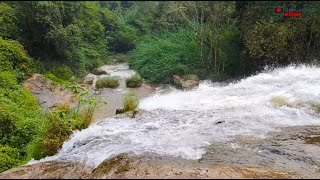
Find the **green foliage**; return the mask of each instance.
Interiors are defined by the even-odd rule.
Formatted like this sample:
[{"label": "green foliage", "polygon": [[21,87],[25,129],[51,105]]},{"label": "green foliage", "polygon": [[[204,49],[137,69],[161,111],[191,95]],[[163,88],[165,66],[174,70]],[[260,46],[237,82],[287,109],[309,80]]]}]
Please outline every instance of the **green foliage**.
[{"label": "green foliage", "polygon": [[11,71],[11,72],[15,71],[14,73],[18,79],[19,81],[24,80],[28,75],[29,77],[34,70],[31,65],[32,63],[32,59],[28,57],[22,46],[17,41],[9,40],[5,40],[0,37],[0,69],[2,72],[5,71]]},{"label": "green foliage", "polygon": [[106,27],[108,43],[111,51],[119,53],[120,52],[126,52],[133,49],[135,46],[136,42],[138,39],[138,31],[134,28],[124,22],[124,21],[111,11],[107,9],[104,9],[102,13],[102,22],[105,27]]},{"label": "green foliage", "polygon": [[6,145],[4,146],[0,144],[0,172],[2,172],[11,168],[17,166],[21,164],[21,161],[19,159],[20,154],[18,149],[12,148]]},{"label": "green foliage", "polygon": [[[82,129],[88,127],[92,121],[93,112],[96,105],[89,100],[85,101],[82,96],[82,101],[84,106],[78,109],[72,110],[66,105],[59,106],[56,111],[52,113],[48,112],[44,114],[40,111],[40,106],[37,99],[29,92],[20,85],[18,81],[25,79],[27,75],[34,71],[35,64],[32,59],[28,58],[22,47],[18,42],[10,40],[4,40],[0,38],[0,58],[1,62],[0,83],[0,148],[1,153],[0,158],[0,172],[22,164],[32,157],[38,158],[54,154],[60,148],[62,144],[69,136],[74,129]],[[71,84],[63,79],[70,79],[71,71],[65,66],[53,71],[59,78],[49,73],[46,76],[60,83],[66,83],[64,84],[78,93],[85,91],[77,86]]]},{"label": "green foliage", "polygon": [[124,98],[124,112],[132,112],[137,110],[139,103],[139,99],[132,93],[130,92],[126,94]]},{"label": "green foliage", "polygon": [[52,69],[51,71],[53,75],[54,75],[58,78],[64,80],[70,80],[72,78],[73,74],[73,73],[70,68],[66,66],[62,66],[62,67],[56,69]]},{"label": "green foliage", "polygon": [[14,71],[5,71],[0,73],[0,125],[1,123],[0,132],[0,151],[3,151],[0,156],[0,172],[21,164],[21,162],[25,160],[27,155],[27,151],[26,147],[32,140],[34,136],[37,132],[37,126],[39,122],[39,104],[36,98],[32,96],[32,94],[19,85],[17,81],[17,75],[14,74]]},{"label": "green foliage", "polygon": [[126,86],[130,88],[134,88],[139,87],[142,85],[143,81],[143,80],[140,75],[136,75],[138,74],[134,75],[131,77],[127,79],[126,80]]},{"label": "green foliage", "polygon": [[[278,6],[295,7],[295,6],[299,9],[303,9],[308,10],[320,7],[319,2],[280,2],[270,1],[272,2],[254,3],[249,6],[244,3],[239,3],[239,12],[241,6],[241,13],[238,15],[242,17],[239,26],[242,31],[244,46],[243,48],[244,54],[249,61],[246,64],[246,69],[254,71],[261,69],[267,65],[276,66],[283,66],[294,63],[304,63],[319,62],[319,51],[318,51],[320,32],[320,27],[318,22],[320,22],[320,17],[317,13],[305,12],[300,18],[286,17],[270,17],[266,11],[269,10],[276,5]],[[250,8],[250,12],[246,10]]]},{"label": "green foliage", "polygon": [[16,21],[17,23],[16,10],[7,4],[3,2],[0,2],[0,25],[1,23],[0,30],[0,37],[7,38],[11,38],[15,36],[18,31],[17,30]]},{"label": "green foliage", "polygon": [[130,67],[137,70],[143,79],[149,82],[154,83],[166,83],[171,81],[174,74],[187,74],[191,72],[191,67],[193,70],[201,68],[199,58],[200,56],[199,51],[200,53],[199,45],[195,36],[192,32],[185,30],[181,30],[176,33],[172,33],[168,32],[158,36],[148,38],[138,44],[137,48],[130,54],[128,64],[129,62]]},{"label": "green foliage", "polygon": [[[32,94],[23,88],[17,81],[22,80],[32,71],[29,66],[31,59],[27,57],[22,47],[18,42],[9,40],[4,40],[0,38],[0,60],[1,64],[0,81],[0,125],[1,123],[0,132],[0,144],[9,146],[10,147],[19,150],[20,157],[22,160],[26,155],[26,146],[31,140],[36,131],[36,126],[39,119],[37,113],[39,109],[39,104],[36,98],[32,96]],[[15,163],[11,164],[8,160],[8,166],[14,165]]]},{"label": "green foliage", "polygon": [[102,78],[97,80],[96,83],[96,88],[98,88],[98,89],[107,87],[108,88],[115,88],[119,86],[119,79],[116,77],[105,77],[107,78]]},{"label": "green foliage", "polygon": [[37,2],[32,2],[15,2],[14,4],[18,11],[18,17],[19,21],[18,25],[21,30],[21,41],[25,44],[28,51],[32,56],[40,59],[50,71],[50,68],[57,64],[63,64],[70,67],[74,74],[78,76],[83,76],[86,72],[88,70],[105,62],[107,55],[107,49],[105,33],[105,28],[101,22],[101,10],[96,2],[53,2],[49,1]]},{"label": "green foliage", "polygon": [[17,84],[17,79],[16,75],[12,72],[8,71],[2,71],[4,72],[0,72],[0,87],[3,88],[14,88]]},{"label": "green foliage", "polygon": [[40,126],[40,132],[31,144],[29,144],[28,150],[28,154],[30,158],[32,157],[36,159],[40,159],[44,157],[53,155],[57,153],[57,152],[62,146],[65,141],[69,139],[70,136],[75,129],[80,130],[88,127],[92,123],[92,119],[95,106],[90,105],[82,108],[80,110],[76,109],[71,109],[68,104],[63,104],[58,107],[53,113],[46,112],[43,118],[43,122]]}]

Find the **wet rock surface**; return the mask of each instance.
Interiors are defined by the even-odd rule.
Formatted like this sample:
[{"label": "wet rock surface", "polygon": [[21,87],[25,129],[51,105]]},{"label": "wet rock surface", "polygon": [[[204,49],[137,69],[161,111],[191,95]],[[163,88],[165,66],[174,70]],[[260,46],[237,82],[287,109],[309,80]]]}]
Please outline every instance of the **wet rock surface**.
[{"label": "wet rock surface", "polygon": [[51,178],[75,178],[88,179],[125,178],[174,178],[290,178],[294,177],[293,175],[288,173],[274,170],[251,167],[230,166],[226,165],[213,163],[211,164],[207,164],[170,157],[148,156],[132,156],[123,154],[104,162],[96,168],[91,168],[81,164],[75,164],[66,162],[50,161],[27,166],[24,166],[10,170],[0,174],[0,178],[6,179],[19,178],[32,178],[36,179]]},{"label": "wet rock surface", "polygon": [[318,143],[306,144],[305,138],[317,136],[320,134],[320,127],[316,126],[300,126],[298,127],[290,127],[281,129],[281,131],[271,133],[264,139],[248,136],[238,136],[233,141],[219,144],[214,144],[207,148],[207,152],[199,161],[189,160],[168,156],[161,156],[153,154],[135,155],[133,153],[117,155],[117,157],[103,161],[97,168],[85,166],[84,164],[59,161],[52,161],[44,162],[12,169],[0,174],[0,178],[92,178],[96,179],[107,178],[271,178],[278,178],[282,179],[291,178],[320,178],[319,164],[320,162],[320,147]]},{"label": "wet rock surface", "polygon": [[73,179],[71,178],[77,179],[86,177],[91,171],[91,169],[90,168],[78,163],[65,162],[59,161],[47,161],[49,162],[45,162],[31,165],[23,166],[9,170],[0,174],[0,178],[3,179],[68,179]]},{"label": "wet rock surface", "polygon": [[[94,121],[96,122],[105,119],[105,118],[114,116],[116,114],[116,110],[123,108],[123,102],[125,94],[130,91],[134,93],[140,100],[151,95],[155,93],[155,87],[151,85],[144,83],[138,88],[126,88],[126,80],[137,73],[133,70],[129,69],[128,65],[125,63],[118,63],[120,64],[105,65],[99,68],[101,70],[106,72],[106,74],[99,75],[89,74],[85,77],[84,84],[90,84],[88,87],[91,91],[90,97],[95,97],[100,100],[106,100],[107,104],[99,104],[95,111],[94,116]],[[114,89],[109,88],[95,89],[95,83],[97,79],[104,78],[104,77],[114,76],[119,78],[119,86]]]},{"label": "wet rock surface", "polygon": [[271,168],[287,172],[291,172],[302,178],[320,178],[320,144],[309,144],[304,140],[311,136],[312,137],[320,135],[320,127],[316,126],[298,126],[296,127],[291,127],[283,128],[282,131],[270,133],[266,139],[262,139],[254,137],[238,136],[230,144],[218,144],[212,145],[208,148],[207,152],[200,161],[204,163],[213,162],[236,165],[260,167],[267,168]]},{"label": "wet rock surface", "polygon": [[180,75],[173,75],[174,83],[178,88],[186,89],[190,89],[199,85],[199,79],[196,75],[192,74],[188,74],[190,75],[178,76]]},{"label": "wet rock surface", "polygon": [[70,90],[60,86],[56,86],[52,84],[51,80],[47,79],[43,75],[39,74],[33,74],[33,76],[25,81],[23,84],[25,88],[29,90],[39,101],[42,107],[47,108],[53,110],[58,105],[67,103],[71,105],[71,107],[76,107],[78,102],[77,101],[76,94],[71,91]]},{"label": "wet rock surface", "polygon": [[92,74],[97,75],[108,75],[108,73],[104,70],[100,68],[94,68],[91,72]]}]

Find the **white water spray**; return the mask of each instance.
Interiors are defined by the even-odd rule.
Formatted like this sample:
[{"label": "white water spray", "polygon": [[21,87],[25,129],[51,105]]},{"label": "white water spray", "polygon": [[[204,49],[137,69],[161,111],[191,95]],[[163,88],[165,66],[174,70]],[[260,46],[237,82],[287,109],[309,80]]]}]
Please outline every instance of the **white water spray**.
[{"label": "white water spray", "polygon": [[290,102],[309,103],[320,103],[320,68],[301,66],[276,69],[270,72],[262,73],[225,86],[218,86],[208,82],[202,82],[197,89],[190,91],[175,90],[169,94],[161,95],[157,94],[144,100],[140,103],[140,109],[151,112],[134,119],[127,118],[121,119],[109,118],[103,121],[95,123],[85,130],[74,132],[71,139],[65,143],[57,155],[43,159],[42,161],[57,159],[73,161],[81,161],[93,166],[97,166],[103,161],[124,152],[133,152],[137,154],[152,153],[163,155],[171,155],[189,159],[199,159],[205,152],[207,146],[217,142],[230,140],[236,135],[251,135],[263,137],[268,132],[280,127],[300,125],[320,125],[320,118],[311,108],[288,106],[277,107],[271,101],[272,97],[277,96],[286,97]]}]

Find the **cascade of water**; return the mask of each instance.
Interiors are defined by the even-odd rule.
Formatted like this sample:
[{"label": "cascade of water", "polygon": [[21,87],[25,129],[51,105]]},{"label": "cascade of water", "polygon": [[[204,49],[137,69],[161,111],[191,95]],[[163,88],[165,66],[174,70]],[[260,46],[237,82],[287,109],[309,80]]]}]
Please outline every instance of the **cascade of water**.
[{"label": "cascade of water", "polygon": [[[269,131],[275,130],[280,127],[299,125],[320,125],[320,120],[313,109],[305,106],[276,106],[272,101],[273,97],[285,97],[287,103],[294,104],[320,103],[320,68],[303,66],[295,67],[289,67],[276,69],[270,72],[265,72],[242,80],[236,83],[222,86],[208,82],[202,82],[199,87],[191,91],[175,90],[171,93],[162,95],[158,94],[143,100],[139,108],[151,112],[134,119],[127,118],[119,119],[109,118],[103,121],[92,124],[89,128],[81,131],[75,131],[70,140],[65,143],[59,153],[54,156],[46,158],[40,161],[56,159],[85,161],[89,165],[98,166],[102,161],[124,152],[145,153],[156,153],[162,155],[171,155],[191,159],[199,159],[205,152],[205,148],[210,144],[221,141],[227,141],[236,135],[253,135],[262,137]],[[31,164],[39,161],[32,161],[28,164]]]}]

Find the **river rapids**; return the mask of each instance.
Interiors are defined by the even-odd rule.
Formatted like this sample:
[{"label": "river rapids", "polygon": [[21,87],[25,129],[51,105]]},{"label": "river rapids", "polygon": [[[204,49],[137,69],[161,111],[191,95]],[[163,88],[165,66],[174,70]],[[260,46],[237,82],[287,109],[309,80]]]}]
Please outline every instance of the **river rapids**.
[{"label": "river rapids", "polygon": [[[244,135],[257,136],[263,138],[268,132],[277,131],[282,127],[302,125],[320,125],[320,119],[312,105],[320,103],[320,68],[311,66],[291,66],[284,68],[280,68],[258,74],[226,85],[204,81],[195,89],[187,91],[176,89],[167,94],[156,94],[141,101],[138,108],[145,112],[133,119],[129,118],[110,118],[94,123],[88,128],[81,131],[75,131],[70,140],[64,143],[61,149],[56,155],[45,158],[39,161],[57,160],[78,161],[95,167],[105,160],[116,156],[122,153],[149,154],[166,155],[196,160],[201,158],[208,146],[222,141],[228,142],[238,135]],[[276,101],[286,101],[281,106],[277,105]],[[32,160],[29,164],[40,162]]]}]

